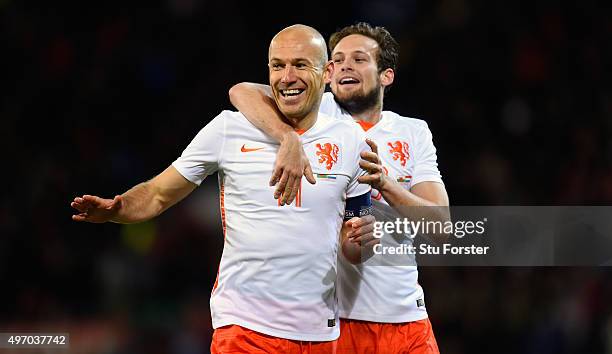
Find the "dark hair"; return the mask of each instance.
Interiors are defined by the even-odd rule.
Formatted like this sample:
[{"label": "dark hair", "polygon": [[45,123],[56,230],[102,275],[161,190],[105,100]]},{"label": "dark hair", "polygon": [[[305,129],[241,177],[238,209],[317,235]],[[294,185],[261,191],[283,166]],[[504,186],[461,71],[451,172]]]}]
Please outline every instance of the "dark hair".
[{"label": "dark hair", "polygon": [[399,53],[399,47],[397,42],[384,27],[373,27],[369,24],[364,22],[360,22],[354,25],[347,26],[332,34],[329,40],[329,48],[333,53],[333,50],[340,40],[350,35],[357,34],[368,37],[376,41],[379,47],[377,58],[377,64],[379,72],[381,72],[388,68],[396,70]]}]

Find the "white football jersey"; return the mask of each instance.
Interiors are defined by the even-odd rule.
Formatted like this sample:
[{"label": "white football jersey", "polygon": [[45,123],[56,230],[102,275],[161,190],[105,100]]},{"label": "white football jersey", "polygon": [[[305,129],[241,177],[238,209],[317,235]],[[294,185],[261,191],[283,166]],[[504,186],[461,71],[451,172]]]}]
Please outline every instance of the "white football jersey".
[{"label": "white football jersey", "polygon": [[[417,266],[381,265],[370,260],[358,265],[353,265],[340,256],[339,263],[338,294],[341,318],[387,323],[410,322],[427,318],[423,291],[418,282]],[[366,131],[366,136],[376,143],[381,161],[386,173],[408,190],[419,182],[430,181],[443,183],[437,165],[436,149],[433,144],[431,133],[425,121],[400,116],[392,112],[383,111],[381,120]],[[372,189],[372,199],[376,221],[395,221],[397,213],[389,213],[390,207],[379,192]],[[331,93],[327,92],[324,96],[319,111],[340,118],[344,121],[354,119],[336,103]],[[413,241],[407,236],[401,238],[384,235],[385,246],[396,246],[400,244],[409,244]]]},{"label": "white football jersey", "polygon": [[337,301],[334,284],[337,276],[337,253],[346,197],[354,197],[370,192],[370,187],[357,183],[357,178],[364,173],[358,166],[360,152],[369,149],[365,142],[365,135],[355,124],[341,121],[320,113],[315,124],[300,136],[318,182],[313,186],[304,179],[295,201],[289,206],[281,206],[273,197],[274,188],[269,183],[279,145],[249,122],[241,113],[224,111],[201,130],[173,165],[188,180],[199,185],[206,176],[218,171],[222,221],[225,240],[217,278],[211,296],[211,314],[214,328],[235,324],[264,334],[287,339],[309,341],[327,341],[336,339],[339,335]]}]

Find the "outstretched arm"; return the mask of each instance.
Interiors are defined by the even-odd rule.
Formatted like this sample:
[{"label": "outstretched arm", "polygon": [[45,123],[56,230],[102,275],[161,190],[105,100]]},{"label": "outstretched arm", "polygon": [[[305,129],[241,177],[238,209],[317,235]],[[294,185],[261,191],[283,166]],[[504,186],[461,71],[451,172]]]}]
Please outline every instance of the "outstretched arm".
[{"label": "outstretched arm", "polygon": [[269,86],[251,83],[239,83],[230,89],[229,94],[231,103],[255,126],[279,142],[280,146],[272,175],[270,181],[270,186],[277,185],[274,195],[276,199],[281,198],[281,205],[291,204],[298,191],[302,175],[312,184],[316,184],[307,156],[303,150],[299,136],[289,124],[285,122],[284,117],[278,109],[274,100]]},{"label": "outstretched arm", "polygon": [[121,223],[135,223],[145,221],[157,216],[170,207],[184,198],[196,188],[195,184],[185,179],[174,167],[170,166],[160,174],[148,181],[137,185],[121,195],[117,195],[112,199],[106,199],[91,195],[85,195],[75,198],[71,204],[79,213],[72,216],[72,220],[96,223],[112,222]]}]

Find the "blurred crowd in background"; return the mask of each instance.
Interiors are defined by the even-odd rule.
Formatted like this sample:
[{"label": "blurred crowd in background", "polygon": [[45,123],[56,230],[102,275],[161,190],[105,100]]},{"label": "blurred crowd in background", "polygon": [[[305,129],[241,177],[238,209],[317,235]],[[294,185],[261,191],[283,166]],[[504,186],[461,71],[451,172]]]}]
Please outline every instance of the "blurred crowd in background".
[{"label": "blurred crowd in background", "polygon": [[[267,82],[267,47],[272,35],[289,24],[304,23],[319,29],[325,37],[343,26],[362,20],[387,27],[401,45],[400,62],[394,86],[386,97],[385,109],[426,120],[433,134],[440,169],[453,205],[610,205],[612,197],[612,9],[610,2],[592,1],[381,0],[377,1],[285,3],[189,0],[169,0],[145,3],[111,1],[88,3],[0,0],[0,140],[4,162],[0,203],[0,329],[70,332],[74,353],[207,353],[212,332],[208,302],[223,244],[219,215],[216,177],[209,178],[195,193],[157,219],[139,225],[79,224],[71,221],[70,200],[85,193],[112,197],[166,169],[204,125],[223,109],[232,109],[226,92],[239,81]],[[495,353],[612,353],[612,271],[608,268],[422,268],[419,275],[442,354]]]}]

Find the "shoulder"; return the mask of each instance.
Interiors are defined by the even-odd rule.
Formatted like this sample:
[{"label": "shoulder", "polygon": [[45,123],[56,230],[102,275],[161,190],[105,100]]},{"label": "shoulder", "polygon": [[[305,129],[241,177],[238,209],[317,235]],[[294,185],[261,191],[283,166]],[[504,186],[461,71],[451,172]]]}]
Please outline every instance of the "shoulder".
[{"label": "shoulder", "polygon": [[332,93],[330,92],[325,92],[322,97],[321,102],[320,111],[330,114],[339,109],[340,109],[339,105],[336,102]]},{"label": "shoulder", "polygon": [[405,127],[410,129],[414,131],[429,131],[428,125],[426,121],[421,119],[403,116],[394,112],[390,111],[383,111],[383,115],[387,116],[390,125],[394,127]]},{"label": "shoulder", "polygon": [[217,118],[221,118],[230,121],[242,121],[246,119],[246,117],[241,113],[236,111],[224,110],[223,111],[219,113],[216,117]]},{"label": "shoulder", "polygon": [[253,130],[257,130],[248,120],[241,112],[227,110],[223,110],[212,120],[218,122],[217,124],[221,125],[225,127],[225,129],[240,129]]},{"label": "shoulder", "polygon": [[334,98],[332,92],[324,92],[324,93],[322,97],[322,103],[335,103]]},{"label": "shoulder", "polygon": [[329,115],[337,119],[348,120],[352,121],[353,119],[348,112],[344,111],[340,106],[335,100],[333,94],[330,92],[324,92],[319,108],[319,112]]},{"label": "shoulder", "polygon": [[402,116],[394,112],[388,111],[383,111],[386,121],[384,129],[387,134],[402,136],[407,138],[417,144],[422,144],[432,140],[432,134],[427,122],[425,120]]},{"label": "shoulder", "polygon": [[334,135],[341,136],[344,138],[361,138],[365,139],[365,134],[363,130],[354,120],[342,119],[338,119],[329,115],[320,112],[318,118],[322,120],[325,124],[325,128],[333,132]]}]

